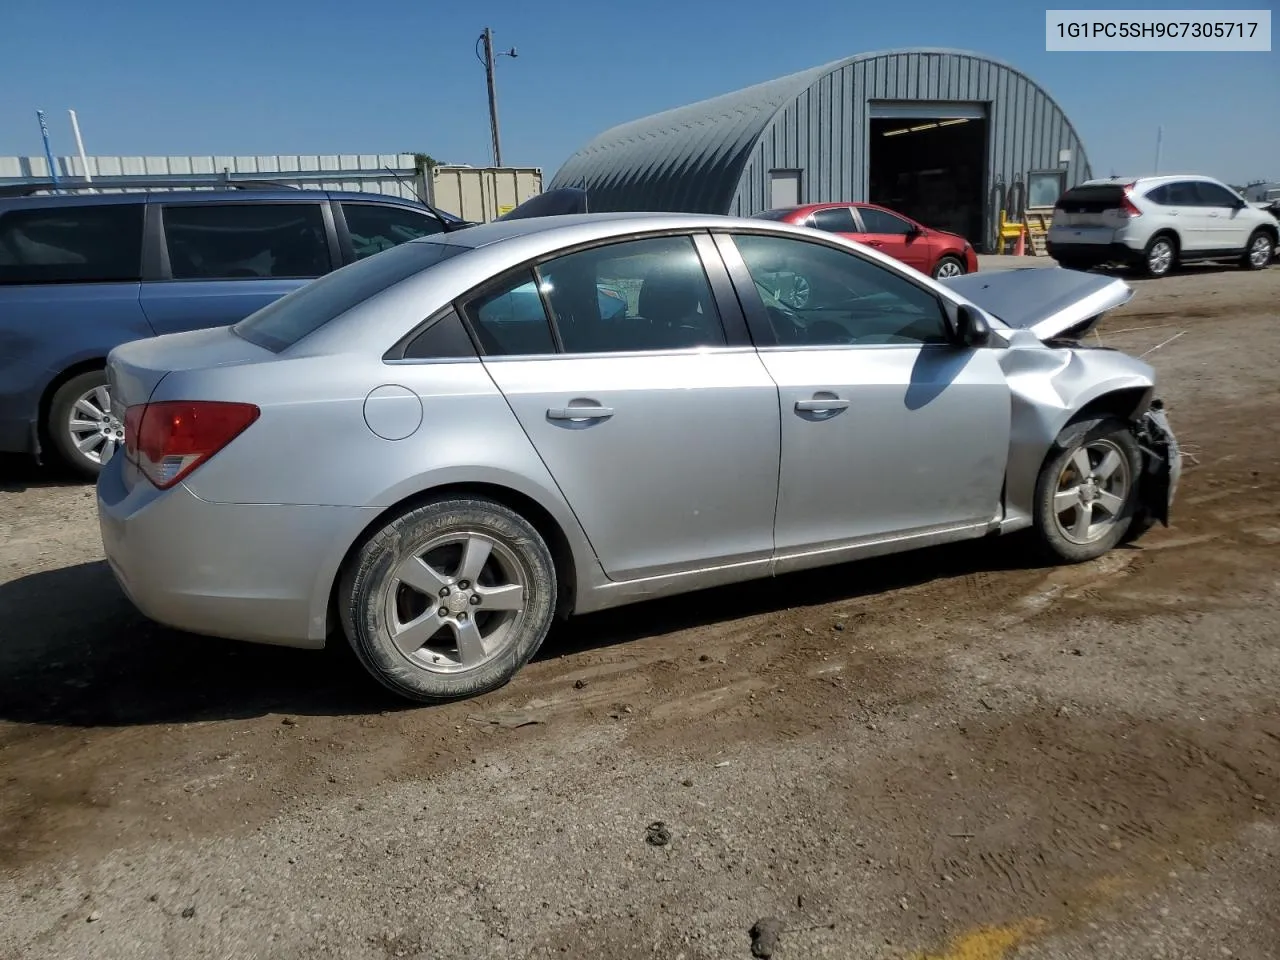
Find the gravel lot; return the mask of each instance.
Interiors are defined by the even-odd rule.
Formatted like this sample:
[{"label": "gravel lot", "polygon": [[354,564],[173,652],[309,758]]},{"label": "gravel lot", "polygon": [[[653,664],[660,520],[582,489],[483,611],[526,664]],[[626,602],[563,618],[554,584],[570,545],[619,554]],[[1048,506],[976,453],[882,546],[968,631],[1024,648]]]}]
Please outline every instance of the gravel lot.
[{"label": "gravel lot", "polygon": [[1192,454],[1173,525],[1084,567],[1032,569],[1001,542],[966,545],[724,589],[582,618],[554,631],[539,659],[502,692],[440,709],[405,709],[363,676],[345,649],[313,653],[233,644],[169,631],[144,621],[120,595],[101,559],[91,491],[10,459],[0,465],[0,958],[200,958],[751,957],[753,923],[776,919],[776,958],[1275,958],[1280,940],[1280,439],[1280,266],[1256,274],[1209,267],[1137,286],[1136,300],[1105,322],[1103,341],[1154,361],[1179,435]]}]

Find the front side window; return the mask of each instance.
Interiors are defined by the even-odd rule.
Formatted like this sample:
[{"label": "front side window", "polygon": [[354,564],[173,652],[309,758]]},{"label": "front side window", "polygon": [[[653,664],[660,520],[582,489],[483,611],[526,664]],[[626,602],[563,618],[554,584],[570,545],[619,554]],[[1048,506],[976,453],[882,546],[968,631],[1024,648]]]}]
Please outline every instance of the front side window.
[{"label": "front side window", "polygon": [[906,235],[912,232],[911,224],[899,217],[877,208],[864,207],[859,210],[864,226],[864,232],[874,234]]},{"label": "front side window", "polygon": [[724,346],[727,341],[708,280],[691,236],[640,239],[581,251],[542,264],[538,271],[542,291],[547,301],[566,353],[622,352],[685,349],[704,346]]},{"label": "front side window", "polygon": [[846,207],[820,209],[814,212],[811,218],[813,227],[826,232],[841,233],[850,233],[857,232],[857,226],[853,218],[852,212]]},{"label": "front side window", "polygon": [[342,208],[356,259],[361,259],[397,245],[422,237],[443,232],[444,228],[439,219],[426,212],[421,212],[394,205],[353,202],[342,202]]},{"label": "front side window", "polygon": [[12,210],[0,216],[0,284],[39,284],[89,282],[136,282],[140,280],[144,205],[139,201],[115,204],[62,205]]},{"label": "front side window", "polygon": [[1229,208],[1235,206],[1241,199],[1238,195],[1220,185],[1198,180],[1194,185],[1201,205],[1211,207],[1220,207]]},{"label": "front side window", "polygon": [[171,272],[174,280],[313,278],[331,271],[332,265],[320,203],[267,203],[245,202],[165,205],[162,216]]},{"label": "front side window", "polygon": [[895,345],[943,344],[948,342],[942,306],[935,295],[883,266],[826,245],[788,238],[741,234],[734,239],[764,304],[777,346]]}]

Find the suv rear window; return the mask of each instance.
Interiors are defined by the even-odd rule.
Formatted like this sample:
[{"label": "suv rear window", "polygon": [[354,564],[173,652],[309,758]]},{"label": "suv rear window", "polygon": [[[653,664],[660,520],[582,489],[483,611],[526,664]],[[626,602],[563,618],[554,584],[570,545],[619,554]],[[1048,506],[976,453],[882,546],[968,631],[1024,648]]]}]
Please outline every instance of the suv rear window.
[{"label": "suv rear window", "polygon": [[140,281],[144,205],[140,202],[111,204],[57,205],[11,210],[0,215],[0,284],[39,284],[105,282],[136,282]]},{"label": "suv rear window", "polygon": [[1120,207],[1125,197],[1124,186],[1119,184],[1102,184],[1098,185],[1085,185],[1072,188],[1063,193],[1055,205],[1056,210],[1071,213],[1097,213]]},{"label": "suv rear window", "polygon": [[419,240],[409,242],[355,262],[310,282],[250,315],[233,326],[233,331],[246,340],[275,352],[282,351],[372,296],[426,268],[470,249],[464,246]]}]

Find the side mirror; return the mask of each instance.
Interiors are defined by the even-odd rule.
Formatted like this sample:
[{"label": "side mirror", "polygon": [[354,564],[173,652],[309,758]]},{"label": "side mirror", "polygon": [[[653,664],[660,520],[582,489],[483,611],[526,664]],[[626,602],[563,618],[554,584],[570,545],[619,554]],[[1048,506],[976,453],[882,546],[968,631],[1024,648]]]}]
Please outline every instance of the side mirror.
[{"label": "side mirror", "polygon": [[954,337],[957,346],[970,347],[984,347],[991,339],[991,330],[984,317],[975,309],[967,305],[960,305],[957,309]]}]

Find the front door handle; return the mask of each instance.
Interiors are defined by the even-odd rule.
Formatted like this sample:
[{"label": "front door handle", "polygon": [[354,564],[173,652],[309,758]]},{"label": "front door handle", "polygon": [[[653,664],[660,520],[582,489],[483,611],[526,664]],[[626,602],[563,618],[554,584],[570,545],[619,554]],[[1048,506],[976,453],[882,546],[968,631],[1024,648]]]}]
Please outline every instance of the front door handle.
[{"label": "front door handle", "polygon": [[613,408],[595,405],[597,406],[574,406],[559,408],[552,408],[547,411],[548,418],[554,420],[587,420],[606,419],[614,415]]},{"label": "front door handle", "polygon": [[850,404],[850,400],[839,398],[829,398],[825,399],[802,400],[795,403],[796,412],[826,412],[846,409]]}]

